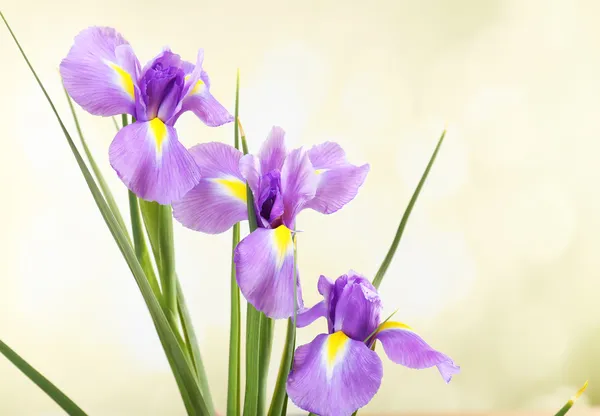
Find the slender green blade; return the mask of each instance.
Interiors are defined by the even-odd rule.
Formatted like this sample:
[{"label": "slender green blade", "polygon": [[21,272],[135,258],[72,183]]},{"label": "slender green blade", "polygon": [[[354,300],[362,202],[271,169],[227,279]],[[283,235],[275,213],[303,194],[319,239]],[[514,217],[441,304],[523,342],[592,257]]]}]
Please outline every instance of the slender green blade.
[{"label": "slender green blade", "polygon": [[186,343],[186,347],[190,356],[197,375],[199,385],[202,391],[211,415],[215,415],[214,407],[206,373],[195,332],[193,328],[191,319],[179,280],[176,275],[177,298],[180,320]]},{"label": "slender green blade", "polygon": [[[231,306],[230,319],[230,331],[228,381],[227,404],[227,416],[240,416],[240,383],[241,339],[241,321],[240,298],[240,291],[237,284],[234,260],[234,251],[240,239],[240,226],[237,222],[233,227],[232,238],[232,258],[231,262],[230,297]],[[235,108],[234,143],[235,148],[239,150],[239,126],[237,122],[239,115],[239,91],[240,79],[238,68],[236,79]]]},{"label": "slender green blade", "polygon": [[127,229],[122,216],[108,185],[105,180],[100,169],[94,159],[89,148],[82,132],[80,124],[72,101],[65,88],[63,87],[76,128],[81,143],[88,161],[92,169],[104,196],[105,199],[117,221],[122,228],[127,234]]},{"label": "slender green blade", "polygon": [[266,410],[267,381],[273,341],[274,320],[268,317],[263,312],[260,315],[261,320],[260,347],[260,355],[259,360],[260,364],[259,373],[259,393],[257,409],[258,415],[264,415]]},{"label": "slender green blade", "polygon": [[161,264],[158,239],[159,204],[155,202],[146,201],[142,199],[139,199],[139,203],[146,231],[158,270],[161,270]]},{"label": "slender green blade", "polygon": [[0,340],[0,352],[14,365],[43,391],[63,409],[67,414],[75,416],[86,416],[86,413],[50,381],[28,363],[6,344]]},{"label": "slender green blade", "polygon": [[148,281],[156,297],[162,302],[162,295],[151,260],[149,256],[149,253],[146,245],[137,196],[132,191],[128,191],[129,197],[130,215],[133,239],[136,256],[142,267],[148,279]]},{"label": "slender green blade", "polygon": [[201,415],[209,414],[208,409],[196,380],[190,368],[189,363],[177,340],[176,336],[171,329],[159,303],[155,297],[128,239],[123,230],[116,220],[73,141],[46,90],[5,18],[1,11],[0,16],[4,22],[53,111],[62,130],[99,210],[129,267],[139,287],[157,331],[158,335],[184,399],[189,398],[188,414]]},{"label": "slender green blade", "polygon": [[375,330],[365,338],[364,343],[368,344],[369,339],[373,336],[378,333],[381,328],[397,313],[398,309],[391,314],[382,322],[381,322]]},{"label": "slender green blade", "polygon": [[577,393],[569,399],[565,405],[554,415],[557,416],[564,416],[571,408],[574,404],[577,399],[582,395],[587,388],[588,386],[588,381],[586,381],[583,386],[579,389]]},{"label": "slender green blade", "polygon": [[[246,339],[246,369],[245,392],[243,416],[253,416],[258,414],[258,405],[260,390],[260,372],[261,324],[263,320],[261,317],[262,313],[256,310],[249,302],[247,306]],[[254,207],[254,201],[252,192],[249,186],[247,186],[247,202],[249,225],[250,232],[257,230],[257,225]],[[242,136],[242,145],[244,154],[248,153],[247,143],[243,134]]]},{"label": "slender green blade", "polygon": [[446,131],[444,130],[436,146],[434,151],[422,176],[405,210],[392,243],[385,258],[373,280],[373,285],[378,288],[388,268],[392,261],[400,241],[410,215],[428,175],[443,141]]},{"label": "slender green blade", "polygon": [[113,124],[117,131],[120,130],[120,126],[119,126],[117,121],[115,117],[113,115],[111,118],[113,122]]},{"label": "slender green blade", "polygon": [[173,328],[176,328],[177,316],[177,297],[175,275],[175,265],[172,214],[171,205],[159,205],[158,237],[161,262],[160,272],[161,284],[166,314],[171,323]]}]

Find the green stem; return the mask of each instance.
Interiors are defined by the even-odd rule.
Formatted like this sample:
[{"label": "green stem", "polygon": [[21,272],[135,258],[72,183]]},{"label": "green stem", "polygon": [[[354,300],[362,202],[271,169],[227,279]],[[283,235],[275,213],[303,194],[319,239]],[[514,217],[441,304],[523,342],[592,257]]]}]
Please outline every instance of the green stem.
[{"label": "green stem", "polygon": [[165,312],[170,322],[174,332],[177,332],[177,296],[175,274],[175,266],[174,249],[172,215],[170,205],[159,205],[158,214],[158,233],[160,260],[160,272],[161,284],[164,301]]},{"label": "green stem", "polygon": [[241,334],[240,292],[237,285],[235,267],[233,260],[233,251],[239,242],[240,238],[240,226],[238,222],[233,228],[232,246],[231,281],[231,305],[230,328],[229,365],[228,381],[227,412],[227,416],[238,416],[240,413],[240,360],[241,350],[240,346]]},{"label": "green stem", "polygon": [[162,295],[160,287],[155,274],[153,266],[150,259],[144,236],[144,232],[139,209],[138,199],[132,191],[128,191],[131,223],[134,246],[136,256],[146,275],[149,283],[157,299],[162,303]]},{"label": "green stem", "polygon": [[199,347],[196,335],[191,322],[191,319],[179,280],[175,275],[176,280],[178,309],[179,313],[181,326],[185,337],[185,346],[187,350],[194,368],[196,372],[199,386],[203,393],[206,403],[211,415],[215,414],[214,406],[209,387],[208,380]]},{"label": "green stem", "polygon": [[268,317],[264,313],[260,313],[261,322],[260,329],[260,353],[259,360],[260,364],[259,373],[259,392],[257,410],[257,415],[264,415],[266,408],[267,380],[273,341],[274,320]]}]

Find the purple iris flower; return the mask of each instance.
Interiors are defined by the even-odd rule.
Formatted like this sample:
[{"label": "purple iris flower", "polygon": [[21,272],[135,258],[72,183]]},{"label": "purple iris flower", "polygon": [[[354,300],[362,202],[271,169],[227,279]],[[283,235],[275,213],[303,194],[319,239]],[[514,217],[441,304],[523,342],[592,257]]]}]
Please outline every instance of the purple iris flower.
[{"label": "purple iris flower", "polygon": [[328,334],[320,334],[311,343],[297,347],[292,368],[287,381],[287,392],[292,401],[301,409],[323,416],[342,416],[349,415],[369,402],[379,389],[383,373],[382,363],[379,357],[371,348],[376,340],[380,341],[387,356],[394,362],[410,368],[421,369],[436,366],[447,383],[460,369],[449,356],[433,349],[408,326],[399,322],[386,321],[380,328],[382,304],[378,292],[368,280],[351,270],[347,275],[340,276],[334,283],[324,276],[319,278],[318,289],[324,300],[314,306],[299,313],[297,319],[297,327],[305,327],[321,316],[327,317]]},{"label": "purple iris flower", "polygon": [[[202,178],[197,186],[182,199],[173,204],[174,217],[186,227],[206,233],[220,233],[226,231],[236,223],[247,218],[246,182],[252,191],[258,228],[239,243],[234,253],[237,281],[243,295],[257,309],[274,318],[286,318],[292,316],[294,309],[294,268],[292,231],[295,227],[295,218],[302,209],[309,208],[325,214],[330,214],[340,209],[355,197],[369,170],[369,165],[356,166],[347,162],[343,149],[336,143],[326,142],[308,149],[300,148],[287,152],[284,141],[284,131],[278,127],[273,127],[267,139],[263,144],[258,155],[245,155],[231,146],[216,142],[197,145],[189,150],[200,168]],[[298,305],[302,305],[301,291],[298,283]]]},{"label": "purple iris flower", "polygon": [[179,55],[165,49],[142,69],[132,47],[116,30],[106,27],[92,27],[82,31],[76,38],[66,58],[61,62],[60,69],[65,87],[71,97],[84,109],[93,115],[108,116],[130,113],[137,121],[120,130],[111,144],[109,151],[110,163],[126,186],[140,198],[168,205],[182,197],[200,181],[200,171],[193,158],[178,139],[174,124],[184,111],[193,111],[207,126],[218,126],[232,121],[234,117],[209,93],[210,81],[202,66],[204,53],[200,49],[195,64],[181,60]]}]

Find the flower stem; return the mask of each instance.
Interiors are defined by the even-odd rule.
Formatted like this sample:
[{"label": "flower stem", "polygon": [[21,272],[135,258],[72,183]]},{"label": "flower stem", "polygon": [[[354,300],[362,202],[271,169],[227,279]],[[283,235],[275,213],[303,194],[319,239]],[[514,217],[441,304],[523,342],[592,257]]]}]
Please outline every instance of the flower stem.
[{"label": "flower stem", "polygon": [[161,269],[160,272],[161,284],[164,300],[165,313],[174,331],[177,331],[177,298],[175,274],[175,261],[174,254],[173,231],[171,205],[159,205],[158,224],[158,230],[159,248]]}]

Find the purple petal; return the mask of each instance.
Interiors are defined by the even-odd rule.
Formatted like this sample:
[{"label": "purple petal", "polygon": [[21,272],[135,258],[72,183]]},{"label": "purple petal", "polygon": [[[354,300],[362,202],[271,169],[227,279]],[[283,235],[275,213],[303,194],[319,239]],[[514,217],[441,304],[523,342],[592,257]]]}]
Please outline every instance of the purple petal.
[{"label": "purple petal", "polygon": [[323,275],[321,275],[318,281],[318,291],[324,298],[325,305],[326,309],[326,316],[328,324],[328,333],[333,333],[333,321],[334,315],[332,310],[331,305],[333,299],[334,291],[334,283],[330,279]]},{"label": "purple petal", "polygon": [[312,164],[319,174],[319,182],[315,197],[307,203],[307,207],[325,214],[330,214],[340,209],[354,198],[358,192],[358,190],[363,183],[370,168],[368,164],[363,165],[359,167],[351,164],[346,161],[345,152],[338,144],[330,142],[326,142],[310,149],[309,156]]},{"label": "purple petal", "polygon": [[174,117],[175,121],[184,111],[193,111],[207,126],[216,127],[233,121],[233,116],[214,98],[210,92],[210,81],[207,73],[202,70],[203,51],[199,50],[198,61],[193,71],[190,75],[187,81],[181,108]]},{"label": "purple petal", "polygon": [[79,33],[75,38],[74,43],[66,57],[60,64],[60,71],[65,88],[71,97],[84,109],[94,115],[109,116],[125,113],[135,115],[135,103],[137,91],[136,85],[139,73],[139,63],[129,43],[117,32],[113,29],[108,27],[91,27]]},{"label": "purple petal", "polygon": [[179,201],[173,202],[173,215],[181,223],[188,228],[201,232],[213,234],[224,232],[237,222],[247,219],[246,184],[239,170],[239,163],[242,153],[231,146],[216,142],[193,146],[189,151],[199,167],[202,178],[198,184]]},{"label": "purple petal", "polygon": [[443,378],[447,383],[451,381],[452,376],[460,372],[460,367],[455,365],[452,359],[446,355],[433,349],[418,335],[408,326],[399,322],[389,321],[383,324],[376,336],[376,339],[380,340],[387,355],[391,360],[406,367],[416,369],[422,369],[436,366]]},{"label": "purple petal", "polygon": [[260,216],[260,208],[258,204],[261,193],[261,181],[262,173],[259,159],[255,155],[247,154],[240,158],[239,169],[251,190],[254,198],[254,205],[257,221],[260,226],[265,228],[269,227],[269,222]]},{"label": "purple petal", "polygon": [[293,366],[287,381],[287,393],[294,404],[304,410],[323,416],[347,416],[367,404],[377,392],[381,383],[383,370],[381,361],[375,352],[369,349],[364,343],[350,339],[342,331],[329,335],[323,334],[319,335],[310,343],[299,347],[295,353]]},{"label": "purple petal", "polygon": [[290,227],[294,227],[294,220],[299,211],[314,197],[317,188],[318,178],[310,161],[307,152],[302,149],[294,149],[287,157],[282,167],[281,182],[282,186],[285,211],[283,219],[284,224]]},{"label": "purple petal", "polygon": [[286,151],[284,138],[285,134],[284,130],[280,127],[274,126],[271,130],[267,138],[262,145],[259,154],[262,172],[265,173],[275,170],[281,171],[286,157],[287,151]]},{"label": "purple petal", "polygon": [[302,310],[298,312],[297,317],[297,327],[301,328],[309,325],[317,319],[321,317],[326,316],[327,310],[325,301],[321,301],[315,305],[311,308]]},{"label": "purple petal", "polygon": [[[259,228],[242,240],[235,249],[234,256],[237,282],[244,297],[256,308],[272,318],[287,318],[293,315],[294,309],[294,268],[293,247],[291,231],[284,226],[280,226],[276,229]],[[303,307],[300,289],[299,279],[297,275],[297,284],[298,307]]]},{"label": "purple petal", "polygon": [[382,308],[381,301],[376,290],[369,281],[361,276],[351,274],[338,297],[337,302],[334,306],[335,310],[333,331],[342,331],[353,339],[363,342],[378,326],[380,322],[380,316]]},{"label": "purple petal", "polygon": [[156,118],[149,122],[137,122],[127,126],[118,132],[109,149],[109,157],[111,165],[128,188],[140,198],[166,205],[180,199],[200,181],[200,173],[198,167],[190,154],[178,140],[175,129]]}]

